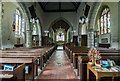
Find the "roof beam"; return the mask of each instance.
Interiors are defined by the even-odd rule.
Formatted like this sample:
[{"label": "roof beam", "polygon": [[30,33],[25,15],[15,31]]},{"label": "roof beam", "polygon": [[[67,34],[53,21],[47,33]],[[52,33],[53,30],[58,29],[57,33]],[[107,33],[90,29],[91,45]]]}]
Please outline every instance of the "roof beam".
[{"label": "roof beam", "polygon": [[61,10],[61,2],[59,2],[59,10]]},{"label": "roof beam", "polygon": [[45,10],[46,5],[47,7],[48,2],[46,2],[45,6],[43,7]]},{"label": "roof beam", "polygon": [[76,8],[76,12],[79,6],[80,6],[80,2],[79,2]]},{"label": "roof beam", "polygon": [[66,9],[62,10],[45,10],[45,12],[75,12],[77,10],[73,9]]},{"label": "roof beam", "polygon": [[76,10],[77,5],[76,7],[76,5],[73,1],[72,3],[74,6]]},{"label": "roof beam", "polygon": [[75,2],[71,2],[75,8],[75,9],[70,8],[72,9],[62,9],[62,4],[61,6],[62,2],[58,2],[58,4],[56,4],[60,7],[58,9],[54,10],[47,10],[46,7],[47,6],[49,2],[46,2],[43,6],[42,2],[39,2],[39,4],[45,13],[46,12],[77,12],[77,10],[80,4],[80,2],[77,2],[77,5]]},{"label": "roof beam", "polygon": [[40,7],[43,9],[44,12],[45,10],[41,2],[39,2]]}]

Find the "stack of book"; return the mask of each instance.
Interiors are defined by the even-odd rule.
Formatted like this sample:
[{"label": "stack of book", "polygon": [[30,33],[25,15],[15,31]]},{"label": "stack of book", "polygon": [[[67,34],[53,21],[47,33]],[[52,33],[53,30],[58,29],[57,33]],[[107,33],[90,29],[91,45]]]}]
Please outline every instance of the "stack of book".
[{"label": "stack of book", "polygon": [[111,69],[117,72],[119,72],[120,70],[120,66],[114,66],[116,67],[111,67]]}]

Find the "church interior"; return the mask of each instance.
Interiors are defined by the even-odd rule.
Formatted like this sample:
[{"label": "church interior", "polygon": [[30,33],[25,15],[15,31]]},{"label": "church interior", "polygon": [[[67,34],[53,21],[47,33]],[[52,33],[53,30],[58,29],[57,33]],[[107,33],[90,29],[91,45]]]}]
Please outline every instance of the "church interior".
[{"label": "church interior", "polygon": [[0,2],[0,81],[120,81],[120,25],[119,20],[120,22],[120,1],[116,0],[112,2],[107,2],[106,0],[82,1],[84,0],[62,1],[50,2],[47,0],[40,1],[38,0],[23,1],[15,0],[11,1],[11,0],[6,1],[2,0]]}]

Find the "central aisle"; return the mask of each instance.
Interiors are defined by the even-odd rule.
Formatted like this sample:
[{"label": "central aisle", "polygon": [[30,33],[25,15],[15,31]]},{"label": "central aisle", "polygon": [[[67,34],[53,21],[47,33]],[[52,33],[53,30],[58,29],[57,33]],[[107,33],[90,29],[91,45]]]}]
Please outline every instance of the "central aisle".
[{"label": "central aisle", "polygon": [[68,59],[65,53],[63,53],[65,52],[61,50],[61,51],[56,50],[54,54],[47,65],[44,70],[39,77],[39,79],[77,79],[77,76],[75,74],[75,72],[74,72],[69,60]]}]

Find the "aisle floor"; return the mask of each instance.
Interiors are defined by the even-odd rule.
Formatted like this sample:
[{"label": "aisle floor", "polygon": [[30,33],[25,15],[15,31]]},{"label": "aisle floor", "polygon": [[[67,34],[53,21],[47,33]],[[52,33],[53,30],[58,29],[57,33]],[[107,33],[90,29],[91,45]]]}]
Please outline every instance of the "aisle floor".
[{"label": "aisle floor", "polygon": [[56,50],[53,55],[49,62],[42,73],[40,74],[39,79],[77,79],[77,77],[74,71],[73,70],[73,69],[67,56],[64,52],[65,51],[60,51]]}]

